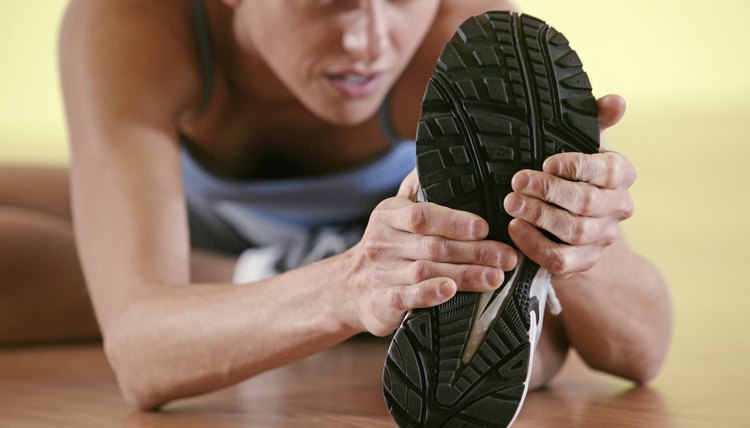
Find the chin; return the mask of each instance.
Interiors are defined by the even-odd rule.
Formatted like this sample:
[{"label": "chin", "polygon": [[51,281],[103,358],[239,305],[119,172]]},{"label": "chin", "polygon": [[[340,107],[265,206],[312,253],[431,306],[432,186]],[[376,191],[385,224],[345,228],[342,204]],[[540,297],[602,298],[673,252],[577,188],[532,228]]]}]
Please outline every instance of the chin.
[{"label": "chin", "polygon": [[314,110],[312,112],[322,119],[339,126],[354,126],[359,125],[373,117],[377,113],[381,102],[365,101],[363,102],[340,102],[330,106]]}]

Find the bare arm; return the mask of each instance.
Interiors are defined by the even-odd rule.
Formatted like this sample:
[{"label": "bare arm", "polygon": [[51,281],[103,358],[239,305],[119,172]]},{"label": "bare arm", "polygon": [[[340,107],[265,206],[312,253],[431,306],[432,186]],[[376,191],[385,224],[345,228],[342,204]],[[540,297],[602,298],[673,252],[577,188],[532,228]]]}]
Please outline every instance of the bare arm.
[{"label": "bare arm", "polygon": [[[181,36],[158,28],[177,28],[163,23],[158,10],[146,10],[126,4],[117,5],[82,1],[71,4],[62,33],[61,64],[73,152],[72,178],[75,231],[85,273],[105,341],[105,348],[127,400],[145,409],[172,399],[215,389],[271,367],[327,347],[354,333],[338,323],[343,317],[329,312],[340,307],[332,303],[331,289],[316,274],[333,277],[324,266],[306,275],[311,286],[299,287],[303,279],[286,276],[268,284],[240,288],[229,285],[189,285],[189,251],[186,216],[179,170],[179,150],[172,114],[190,103],[198,81],[175,66],[190,61],[188,51],[175,45],[157,50],[155,41]],[[128,31],[128,24],[137,20],[155,23]]]},{"label": "bare arm", "polygon": [[77,244],[109,359],[126,400],[142,409],[152,408],[174,399],[210,391],[242,380],[254,374],[316,352],[362,330],[384,335],[397,327],[407,309],[437,305],[454,295],[457,281],[472,285],[467,290],[484,291],[500,286],[505,271],[515,265],[515,254],[507,245],[481,240],[487,233],[487,224],[479,217],[430,204],[415,204],[408,188],[376,208],[362,241],[346,253],[273,278],[241,287],[228,284],[193,284],[189,274],[189,243],[176,131],[176,119],[200,98],[199,76],[190,66],[193,60],[188,26],[180,26],[173,9],[164,13],[166,2],[97,0],[75,0],[68,11],[61,34],[61,71],[72,146],[72,200]]},{"label": "bare arm", "polygon": [[556,279],[554,283],[564,309],[561,317],[568,340],[581,356],[592,368],[625,377],[639,383],[646,383],[657,375],[666,354],[670,340],[672,319],[672,305],[666,283],[656,268],[649,262],[631,251],[621,239],[605,250],[595,267],[588,271],[579,273],[566,279]]},{"label": "bare arm", "polygon": [[[517,218],[510,225],[511,236],[522,251],[554,274],[553,281],[564,309],[561,318],[567,340],[591,367],[645,383],[657,374],[666,355],[671,334],[672,310],[668,288],[658,270],[649,262],[631,251],[619,235],[619,222],[633,215],[633,204],[628,191],[635,179],[635,170],[628,160],[621,155],[607,151],[592,155],[569,153],[557,155],[546,161],[542,172],[522,171],[513,178],[514,191],[505,201],[505,208]],[[600,122],[603,129],[615,124],[624,113],[624,101],[615,95],[599,100]],[[560,244],[550,241],[535,228],[547,229],[565,242]]]}]

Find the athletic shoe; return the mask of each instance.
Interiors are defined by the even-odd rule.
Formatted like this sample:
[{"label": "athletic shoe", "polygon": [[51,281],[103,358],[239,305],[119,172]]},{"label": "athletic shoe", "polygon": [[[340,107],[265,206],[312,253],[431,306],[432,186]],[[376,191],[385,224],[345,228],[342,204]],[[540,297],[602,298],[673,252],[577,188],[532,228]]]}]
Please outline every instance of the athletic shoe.
[{"label": "athletic shoe", "polygon": [[[581,62],[562,34],[535,17],[505,12],[491,12],[466,20],[444,48],[426,89],[417,134],[417,167],[423,200],[478,214],[490,223],[489,238],[512,244],[506,227],[512,218],[503,210],[503,200],[511,188],[511,178],[519,169],[541,169],[543,161],[550,155],[568,151],[596,153],[599,146],[598,112],[587,75],[583,72]],[[411,311],[393,337],[385,364],[383,380],[384,398],[394,420],[402,427],[507,427],[516,419],[527,391],[534,349],[540,333],[547,295],[550,290],[549,274],[519,252],[519,264],[497,291],[482,293],[460,292],[447,302],[436,307]]]}]

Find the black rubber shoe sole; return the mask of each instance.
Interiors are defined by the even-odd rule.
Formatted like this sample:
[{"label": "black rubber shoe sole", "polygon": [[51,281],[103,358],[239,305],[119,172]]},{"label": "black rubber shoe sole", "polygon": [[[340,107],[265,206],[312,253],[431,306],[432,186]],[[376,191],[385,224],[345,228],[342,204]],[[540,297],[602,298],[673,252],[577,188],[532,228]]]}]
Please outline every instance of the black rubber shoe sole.
[{"label": "black rubber shoe sole", "polygon": [[[503,200],[511,188],[511,177],[521,169],[541,169],[543,161],[550,155],[567,151],[594,153],[599,149],[598,111],[588,78],[577,55],[563,35],[540,20],[527,15],[504,12],[490,12],[465,21],[443,50],[425,92],[417,135],[417,167],[424,200],[481,215],[490,225],[489,238],[511,243],[507,229],[511,218],[503,209]],[[481,293],[460,292],[448,302],[433,308],[412,311],[396,332],[390,346],[383,373],[383,387],[387,407],[400,427],[506,427],[513,421],[526,393],[526,384],[531,367],[530,310],[530,286],[540,267],[526,258],[517,268],[515,279],[500,289],[512,287],[499,312],[474,355],[467,358],[464,351]]]}]

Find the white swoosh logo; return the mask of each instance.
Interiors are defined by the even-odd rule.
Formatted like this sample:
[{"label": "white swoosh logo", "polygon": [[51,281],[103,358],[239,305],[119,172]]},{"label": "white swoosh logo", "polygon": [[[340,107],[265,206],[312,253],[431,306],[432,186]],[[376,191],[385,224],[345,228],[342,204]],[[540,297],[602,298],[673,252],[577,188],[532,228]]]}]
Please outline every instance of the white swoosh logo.
[{"label": "white swoosh logo", "polygon": [[519,258],[516,269],[511,277],[505,284],[502,289],[494,299],[491,298],[495,293],[495,291],[481,293],[479,300],[476,307],[475,315],[470,332],[463,350],[461,360],[463,364],[469,364],[481,344],[484,340],[493,321],[494,321],[513,287],[512,286],[523,264],[525,256],[519,252],[518,254]]}]

